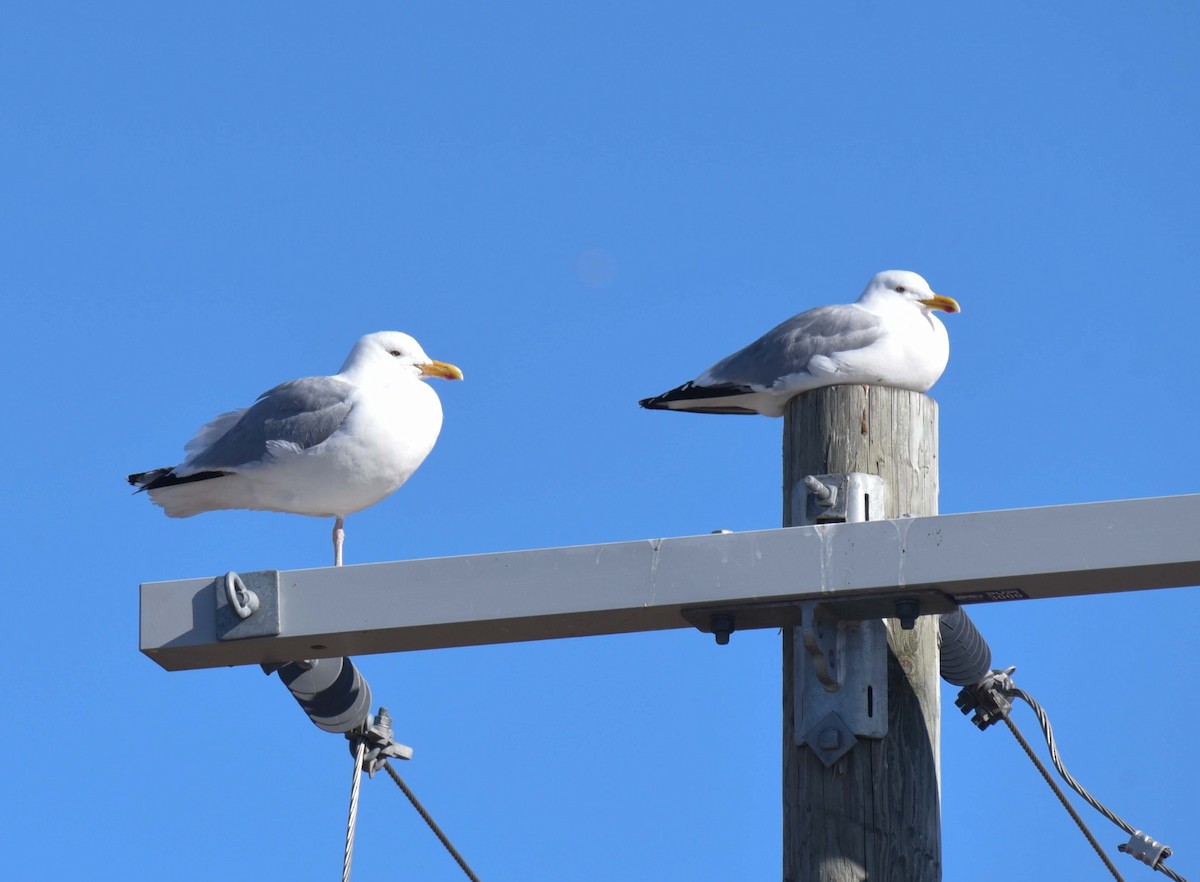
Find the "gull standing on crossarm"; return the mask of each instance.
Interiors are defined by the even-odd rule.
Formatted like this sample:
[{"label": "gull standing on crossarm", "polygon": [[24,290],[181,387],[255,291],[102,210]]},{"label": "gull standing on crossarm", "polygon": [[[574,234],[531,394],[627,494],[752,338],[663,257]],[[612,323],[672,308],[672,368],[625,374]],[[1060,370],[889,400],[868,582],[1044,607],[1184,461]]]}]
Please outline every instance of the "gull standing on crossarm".
[{"label": "gull standing on crossarm", "polygon": [[639,401],[642,407],[704,413],[782,415],[788,401],[802,392],[819,387],[843,384],[881,385],[926,392],[943,373],[949,357],[948,335],[934,311],[957,313],[961,309],[955,299],[934,293],[924,278],[914,272],[891,270],[875,274],[854,304],[817,307],[788,319],[748,346],[713,365],[701,375],[661,395]]},{"label": "gull standing on crossarm", "polygon": [[262,394],[252,406],[223,414],[202,427],[185,447],[187,457],[180,465],[129,475],[127,480],[173,517],[189,517],[202,512],[226,509],[253,509],[333,518],[334,565],[342,565],[345,517],[379,502],[400,487],[422,463],[437,441],[443,418],[439,397],[423,380],[434,377],[460,381],[464,374],[454,365],[430,359],[412,336],[390,331],[366,335],[357,342],[337,375],[290,380]]}]

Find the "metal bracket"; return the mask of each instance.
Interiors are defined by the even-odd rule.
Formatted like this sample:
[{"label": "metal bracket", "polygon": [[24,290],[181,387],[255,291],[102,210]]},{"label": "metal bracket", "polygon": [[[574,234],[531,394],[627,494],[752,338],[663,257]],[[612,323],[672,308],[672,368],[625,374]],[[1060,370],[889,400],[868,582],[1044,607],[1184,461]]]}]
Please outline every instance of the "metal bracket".
[{"label": "metal bracket", "polygon": [[[873,514],[877,519],[885,512],[886,486],[880,476],[856,472],[845,474],[806,476],[802,482],[806,492],[797,491],[792,494],[793,524],[809,525],[870,520]],[[714,635],[719,645],[726,645],[734,631],[773,627],[797,627],[803,623],[802,604],[794,600],[768,603],[687,608],[680,611],[682,616],[697,629]],[[905,629],[912,629],[918,616],[955,611],[957,605],[943,593],[934,589],[921,589],[900,595],[868,596],[822,604],[824,609],[834,620],[855,622],[876,617],[897,617]]]},{"label": "metal bracket", "polygon": [[[848,616],[813,600],[801,605],[801,624],[792,630],[793,647],[794,731],[797,744],[806,744],[829,767],[854,747],[860,737],[879,739],[887,735],[887,630],[881,619]],[[807,492],[792,491],[792,505],[803,509],[791,512],[794,525],[866,521],[884,514],[886,486],[880,476],[858,473],[806,476],[802,482]],[[905,600],[897,614],[911,620],[919,609],[919,604]]]},{"label": "metal bracket", "polygon": [[[714,634],[718,644],[725,645],[733,632],[772,628],[797,627],[803,623],[802,605],[805,601],[792,600],[752,604],[692,607],[681,610],[682,617],[701,632]],[[874,618],[897,618],[904,622],[906,617],[950,613],[958,608],[954,601],[936,589],[904,590],[903,595],[885,594],[841,600],[820,601],[821,608],[838,621],[857,621]]]},{"label": "metal bracket", "polygon": [[887,676],[887,630],[882,620],[845,621],[837,619],[817,601],[801,604],[802,624],[793,629],[794,734],[797,744],[807,744],[827,766],[832,765],[853,747],[859,737],[879,739],[887,734],[888,681]]},{"label": "metal bracket", "polygon": [[885,509],[886,485],[880,476],[854,472],[845,474],[806,476],[802,482],[807,492],[798,492],[800,488],[794,488],[791,498],[793,507],[791,523],[810,525],[826,523],[858,522],[881,518]]},{"label": "metal bracket", "polygon": [[279,594],[280,578],[278,569],[241,574],[231,571],[215,579],[212,585],[215,598],[216,638],[223,641],[280,635],[281,631]]}]

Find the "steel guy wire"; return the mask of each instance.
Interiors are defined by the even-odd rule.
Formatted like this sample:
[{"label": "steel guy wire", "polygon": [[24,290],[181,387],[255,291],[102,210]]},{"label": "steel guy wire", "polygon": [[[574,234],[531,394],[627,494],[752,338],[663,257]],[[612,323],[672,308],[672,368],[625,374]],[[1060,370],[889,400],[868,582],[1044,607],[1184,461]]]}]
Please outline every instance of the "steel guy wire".
[{"label": "steel guy wire", "polygon": [[1014,688],[1010,691],[1013,696],[1020,698],[1029,705],[1037,717],[1049,750],[1051,759],[1056,769],[1069,786],[1105,817],[1131,835],[1135,832],[1134,828],[1098,801],[1071,776],[1064,766],[1059,755],[1048,716],[1040,704],[1020,688]]},{"label": "steel guy wire", "polygon": [[390,763],[385,760],[382,766],[400,789],[470,880],[474,882],[481,882],[438,825],[419,801],[411,790],[394,769]]},{"label": "steel guy wire", "polygon": [[[1048,715],[1042,706],[1022,689],[1013,686],[1006,691],[1008,695],[1019,698],[1027,703],[1036,715],[1043,733],[1053,764],[1064,781],[1100,813],[1131,836],[1138,836],[1142,834],[1103,805],[1075,780],[1065,767],[1059,755]],[[1188,881],[1162,862],[1170,853],[1169,848],[1152,868],[1164,874],[1176,882]],[[1023,742],[1010,720],[1005,715],[1005,720],[1018,739]],[[1033,756],[1026,744],[1026,752]]]},{"label": "steel guy wire", "polygon": [[1068,813],[1117,882],[1124,882],[1123,878],[1081,817],[1071,804],[1062,790],[1053,779],[1048,770],[1034,752],[1029,744],[1012,721],[1010,715],[1005,715],[1003,718],[1010,731],[1033,763]]},{"label": "steel guy wire", "polygon": [[354,765],[354,773],[347,826],[342,882],[349,882],[351,871],[351,866],[360,789],[361,773],[366,746],[365,738],[358,738]]}]

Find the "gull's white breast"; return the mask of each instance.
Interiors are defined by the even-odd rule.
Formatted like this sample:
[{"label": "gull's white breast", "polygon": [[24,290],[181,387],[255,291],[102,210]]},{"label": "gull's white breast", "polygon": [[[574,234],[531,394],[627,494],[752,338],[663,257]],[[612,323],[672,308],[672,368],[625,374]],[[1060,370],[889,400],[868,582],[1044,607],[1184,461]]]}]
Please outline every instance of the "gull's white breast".
[{"label": "gull's white breast", "polygon": [[399,488],[423,462],[436,442],[442,423],[442,408],[437,395],[424,381],[407,378],[390,384],[360,384],[352,397],[352,408],[340,428],[325,441],[305,450],[279,448],[261,466],[243,471],[255,486],[261,508],[317,516],[346,516],[375,504]]},{"label": "gull's white breast", "polygon": [[914,308],[889,309],[883,316],[887,330],[877,341],[861,349],[831,354],[828,360],[834,364],[833,376],[838,377],[832,382],[864,383],[889,386],[925,392],[938,380],[948,363],[949,351],[948,335],[942,322],[933,314]]}]

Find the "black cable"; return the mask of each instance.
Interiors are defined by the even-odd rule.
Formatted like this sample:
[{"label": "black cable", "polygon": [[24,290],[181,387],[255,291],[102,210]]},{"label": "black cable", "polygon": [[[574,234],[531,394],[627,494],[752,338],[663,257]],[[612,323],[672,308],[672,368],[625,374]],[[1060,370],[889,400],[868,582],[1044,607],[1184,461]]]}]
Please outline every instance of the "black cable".
[{"label": "black cable", "polygon": [[382,766],[408,799],[420,815],[467,876],[473,882],[481,882],[438,825],[394,769],[390,763],[385,760]]}]

